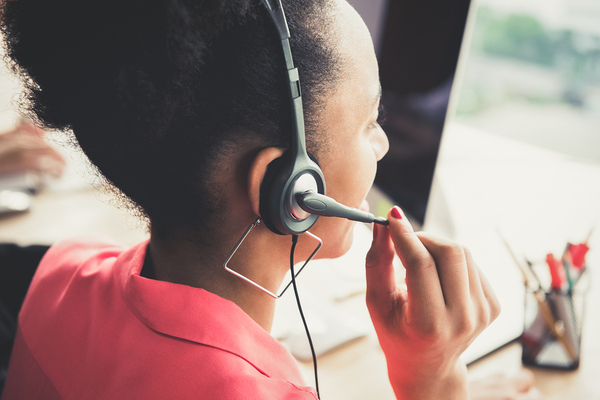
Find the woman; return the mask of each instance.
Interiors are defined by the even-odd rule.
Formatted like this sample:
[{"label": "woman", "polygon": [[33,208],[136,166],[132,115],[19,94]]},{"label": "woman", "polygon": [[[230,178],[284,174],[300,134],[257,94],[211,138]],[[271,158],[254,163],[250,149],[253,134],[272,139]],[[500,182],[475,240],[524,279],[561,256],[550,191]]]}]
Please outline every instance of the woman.
[{"label": "woman", "polygon": [[[282,154],[289,141],[290,116],[278,36],[260,1],[106,1],[95,5],[78,1],[16,0],[6,2],[3,18],[8,53],[28,85],[31,110],[46,127],[72,130],[79,144],[105,177],[149,219],[150,240],[128,249],[98,241],[63,242],[51,248],[39,266],[21,313],[18,334],[3,398],[106,398],[315,399],[315,390],[304,386],[291,356],[269,336],[275,300],[223,269],[222,264],[244,231],[260,215],[261,185],[268,165]],[[415,234],[399,208],[389,211],[389,228],[375,226],[373,244],[367,260],[367,302],[387,361],[391,385],[399,399],[466,399],[466,367],[457,357],[499,312],[498,301],[464,248],[428,234]],[[308,148],[320,163],[328,188],[328,195],[349,206],[361,207],[372,183],[378,161],[387,152],[387,140],[377,121],[380,91],[377,65],[368,31],[355,11],[344,0],[296,0],[283,2],[291,32],[292,49],[302,85]],[[274,293],[289,267],[290,236],[276,235],[261,223],[251,232],[228,266]],[[352,241],[351,221],[322,217],[310,231],[324,240],[319,257],[336,257],[347,251]],[[407,290],[395,286],[391,261],[396,250],[407,270]],[[315,244],[301,237],[295,260],[307,259]]]}]

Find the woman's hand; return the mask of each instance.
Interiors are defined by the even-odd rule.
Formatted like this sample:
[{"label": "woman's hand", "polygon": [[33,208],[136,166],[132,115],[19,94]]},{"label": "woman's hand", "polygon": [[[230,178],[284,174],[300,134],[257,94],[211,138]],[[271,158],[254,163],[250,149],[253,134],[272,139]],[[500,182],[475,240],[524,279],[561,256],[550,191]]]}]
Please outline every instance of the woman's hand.
[{"label": "woman's hand", "polygon": [[56,151],[47,144],[43,137],[45,132],[37,128],[28,122],[21,122],[18,126],[8,132],[0,134],[0,174],[4,173],[19,172],[39,172],[48,174],[57,177],[61,175],[65,166],[65,161]]},{"label": "woman's hand", "polygon": [[[410,224],[397,206],[388,213],[389,227],[374,225],[374,239],[367,257],[367,304],[382,348],[386,356],[389,378],[398,399],[467,399],[466,365],[458,358],[461,354],[482,330],[499,315],[500,306],[489,284],[478,269],[471,255],[464,247],[431,234],[414,232]],[[396,252],[406,270],[406,286],[396,284],[392,263]]]}]

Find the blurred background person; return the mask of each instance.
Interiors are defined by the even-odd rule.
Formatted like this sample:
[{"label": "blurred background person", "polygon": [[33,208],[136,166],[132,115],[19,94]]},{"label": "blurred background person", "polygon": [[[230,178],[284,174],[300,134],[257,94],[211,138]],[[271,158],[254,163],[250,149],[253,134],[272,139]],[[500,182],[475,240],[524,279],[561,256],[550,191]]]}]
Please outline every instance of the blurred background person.
[{"label": "blurred background person", "polygon": [[30,122],[26,120],[20,120],[18,124],[11,130],[0,133],[0,179],[7,174],[22,172],[32,172],[50,175],[53,177],[59,177],[62,173],[66,163],[62,156],[46,142],[45,137],[46,132],[37,128]]}]

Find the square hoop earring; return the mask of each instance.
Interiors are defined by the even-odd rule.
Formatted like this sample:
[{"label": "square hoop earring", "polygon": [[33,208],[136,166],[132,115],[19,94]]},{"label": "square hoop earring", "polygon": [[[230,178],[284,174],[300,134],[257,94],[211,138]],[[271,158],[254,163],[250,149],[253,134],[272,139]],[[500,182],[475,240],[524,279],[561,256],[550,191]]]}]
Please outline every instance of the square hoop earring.
[{"label": "square hoop earring", "polygon": [[[260,217],[253,221],[236,244],[231,252],[228,256],[223,264],[223,268],[228,272],[241,279],[267,294],[275,299],[279,299],[291,285],[292,281],[290,278],[290,280],[279,294],[274,293],[243,275],[235,271],[228,267],[228,264],[238,249],[252,230],[261,223]],[[307,231],[303,233],[317,242],[318,242],[317,246],[299,270],[295,273],[294,279],[296,278],[308,263],[316,254],[320,249],[322,245],[322,241],[319,237]]]}]

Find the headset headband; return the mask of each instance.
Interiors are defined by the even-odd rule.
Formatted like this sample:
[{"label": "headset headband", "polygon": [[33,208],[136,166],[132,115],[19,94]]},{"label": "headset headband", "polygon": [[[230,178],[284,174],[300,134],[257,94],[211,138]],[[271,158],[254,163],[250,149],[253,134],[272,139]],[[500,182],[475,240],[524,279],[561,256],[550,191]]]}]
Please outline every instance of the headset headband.
[{"label": "headset headband", "polygon": [[308,157],[305,140],[305,133],[303,109],[298,69],[294,67],[292,52],[290,44],[290,33],[284,12],[282,7],[281,0],[260,0],[265,6],[279,34],[286,67],[286,74],[288,78],[288,93],[290,97],[292,124],[292,135],[290,139],[290,146],[291,156],[294,160],[298,157]]},{"label": "headset headband", "polygon": [[344,206],[325,196],[325,179],[316,159],[310,157],[306,148],[304,118],[298,69],[294,67],[290,43],[290,33],[280,0],[261,0],[269,14],[279,34],[288,80],[288,92],[291,106],[292,132],[289,150],[281,157],[271,162],[265,174],[261,188],[260,214],[264,222],[274,233],[295,235],[305,232],[314,225],[319,215],[340,217],[360,221],[387,224],[386,219],[376,218],[370,213]]}]

